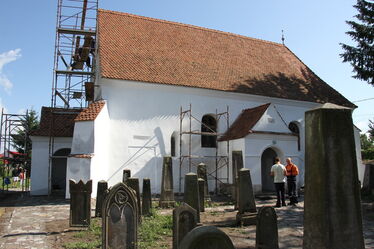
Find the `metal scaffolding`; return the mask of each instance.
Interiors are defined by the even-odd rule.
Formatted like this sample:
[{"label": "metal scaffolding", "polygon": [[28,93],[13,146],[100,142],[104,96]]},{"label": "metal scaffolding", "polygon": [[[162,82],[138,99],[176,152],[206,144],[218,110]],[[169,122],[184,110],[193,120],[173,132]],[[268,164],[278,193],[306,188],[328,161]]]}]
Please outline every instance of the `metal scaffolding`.
[{"label": "metal scaffolding", "polygon": [[[184,110],[181,106],[180,111],[180,124],[179,151],[180,149],[179,158],[180,163],[179,166],[179,192],[182,193],[182,182],[183,178],[182,174],[182,170],[185,160],[188,160],[188,169],[190,173],[192,168],[197,166],[201,161],[195,162],[195,161],[209,158],[215,160],[215,167],[213,171],[209,171],[207,166],[207,175],[215,181],[215,193],[218,194],[218,183],[229,183],[229,141],[226,141],[226,155],[219,155],[218,144],[215,147],[215,155],[192,155],[192,136],[195,135],[202,136],[200,135],[213,136],[217,137],[221,134],[212,129],[201,121],[192,115],[192,105],[190,104],[188,110]],[[226,111],[219,113],[216,108],[215,118],[218,125],[220,119],[225,119],[226,127],[226,131],[229,127],[229,108],[227,105]],[[203,132],[200,130],[192,130],[192,122],[197,122],[202,127],[206,127],[210,132]],[[183,143],[182,141],[183,135],[188,135],[187,143],[188,145],[188,154],[186,155],[183,154]],[[226,177],[220,178],[218,175],[218,171],[226,168],[227,172]],[[188,119],[189,124],[187,130],[183,130],[183,122],[185,118]]]},{"label": "metal scaffolding", "polygon": [[[54,129],[56,116],[65,113],[71,113],[71,109],[80,109],[87,106],[89,102],[94,101],[94,92],[96,60],[96,24],[97,18],[98,0],[58,0],[57,12],[56,29],[53,76],[51,98],[52,116],[49,127],[50,131],[49,148],[48,190],[51,193],[51,167],[55,141]],[[63,108],[66,110],[59,110]]]},{"label": "metal scaffolding", "polygon": [[[0,165],[2,174],[2,190],[4,191],[9,189],[9,184],[5,184],[10,183],[11,173],[10,169],[13,165],[14,159],[11,155],[12,143],[12,135],[15,135],[18,130],[23,128],[23,121],[28,115],[28,111],[24,114],[10,114],[4,113],[4,108],[2,108],[0,126],[0,148],[3,154]],[[29,158],[27,153],[24,153],[24,155],[20,157],[17,163],[23,166],[24,170],[26,171],[26,166],[29,162]],[[26,181],[23,181],[23,184],[21,186],[22,191],[24,190],[28,190],[27,172],[25,171],[24,174]],[[25,140],[24,148],[27,152],[27,141],[29,136],[27,126],[24,132]]]}]

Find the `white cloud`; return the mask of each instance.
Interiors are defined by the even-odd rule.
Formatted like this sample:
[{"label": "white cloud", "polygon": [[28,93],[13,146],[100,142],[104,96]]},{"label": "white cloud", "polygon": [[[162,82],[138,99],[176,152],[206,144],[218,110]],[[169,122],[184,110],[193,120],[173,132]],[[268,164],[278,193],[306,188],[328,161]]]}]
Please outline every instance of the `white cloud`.
[{"label": "white cloud", "polygon": [[13,84],[3,72],[3,67],[7,64],[16,60],[21,57],[21,49],[14,49],[16,50],[12,50],[0,54],[0,86],[2,86],[7,93],[10,94]]}]

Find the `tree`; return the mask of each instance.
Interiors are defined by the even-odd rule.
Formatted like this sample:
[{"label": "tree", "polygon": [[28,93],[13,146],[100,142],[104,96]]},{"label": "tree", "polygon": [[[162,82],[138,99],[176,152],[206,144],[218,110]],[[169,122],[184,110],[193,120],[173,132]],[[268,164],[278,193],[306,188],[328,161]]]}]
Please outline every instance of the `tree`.
[{"label": "tree", "polygon": [[374,140],[374,121],[370,120],[369,121],[369,126],[368,124],[369,128],[369,132],[368,130],[370,137],[370,138],[373,142]]},{"label": "tree", "polygon": [[[22,118],[21,123],[21,127],[17,130],[15,134],[12,134],[12,143],[13,147],[18,151],[16,152],[25,153],[29,156],[31,155],[32,142],[28,135],[30,132],[35,130],[39,128],[39,122],[38,117],[36,111],[31,109],[27,114],[26,116]],[[26,149],[25,147],[26,144]]]},{"label": "tree", "polygon": [[344,51],[345,52],[339,55],[343,58],[343,62],[348,62],[352,65],[355,75],[352,77],[362,80],[366,81],[370,84],[374,86],[374,48],[373,44],[374,40],[374,0],[357,0],[357,4],[353,6],[360,12],[354,17],[360,22],[352,21],[345,21],[350,27],[352,31],[345,32],[356,42],[356,46],[352,46],[340,43]]}]

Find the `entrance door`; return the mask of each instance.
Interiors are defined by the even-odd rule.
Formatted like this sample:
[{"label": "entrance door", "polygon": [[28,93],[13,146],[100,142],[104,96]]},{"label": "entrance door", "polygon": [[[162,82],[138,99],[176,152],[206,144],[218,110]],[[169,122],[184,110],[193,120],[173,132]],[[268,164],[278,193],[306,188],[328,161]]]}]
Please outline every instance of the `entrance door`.
[{"label": "entrance door", "polygon": [[262,191],[265,192],[271,192],[275,191],[275,185],[274,187],[273,177],[270,176],[270,172],[271,168],[274,163],[275,157],[277,157],[276,153],[273,149],[269,148],[263,152],[261,159],[261,164],[262,184]]},{"label": "entrance door", "polygon": [[71,149],[65,148],[67,149],[61,149],[57,151],[53,154],[54,158],[52,160],[51,181],[51,188],[52,194],[57,195],[61,195],[65,196],[66,186],[66,173],[67,161],[67,157],[70,153]]}]

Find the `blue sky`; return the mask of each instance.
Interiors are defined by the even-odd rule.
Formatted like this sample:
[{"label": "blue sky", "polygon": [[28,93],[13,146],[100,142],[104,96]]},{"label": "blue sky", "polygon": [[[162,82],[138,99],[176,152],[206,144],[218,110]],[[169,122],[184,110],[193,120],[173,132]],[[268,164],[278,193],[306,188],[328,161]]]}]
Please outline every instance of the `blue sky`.
[{"label": "blue sky", "polygon": [[[356,12],[353,7],[355,0],[306,1],[294,0],[275,0],[261,1],[239,0],[228,1],[218,0],[206,0],[202,1],[190,0],[129,0],[125,1],[113,0],[99,0],[99,8],[125,12],[205,27],[281,43],[281,30],[284,30],[286,46],[290,49],[321,78],[351,101],[374,98],[374,88],[365,82],[353,79],[350,65],[342,62],[339,55],[342,51],[338,43],[352,43],[350,39],[345,33],[349,28],[344,21],[352,19]],[[30,108],[40,112],[41,106],[50,106],[53,66],[57,0],[0,0],[0,107],[4,107],[7,113],[18,113]],[[363,132],[367,130],[368,119],[374,119],[374,99],[355,103],[358,107],[353,114],[354,122]]]}]

